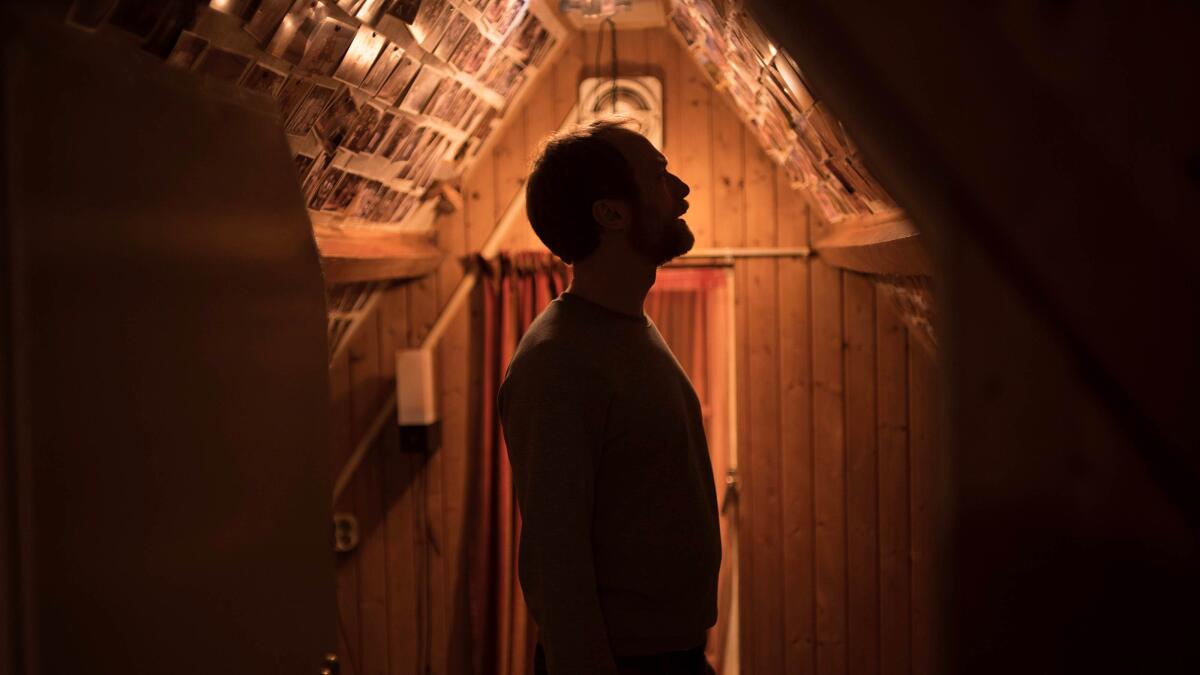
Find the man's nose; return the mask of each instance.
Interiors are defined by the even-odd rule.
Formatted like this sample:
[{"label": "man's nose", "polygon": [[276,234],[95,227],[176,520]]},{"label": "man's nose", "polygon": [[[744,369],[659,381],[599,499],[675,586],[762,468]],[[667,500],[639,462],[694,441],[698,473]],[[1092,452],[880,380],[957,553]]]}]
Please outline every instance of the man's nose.
[{"label": "man's nose", "polygon": [[675,181],[677,184],[677,192],[679,192],[681,198],[685,198],[690,192],[690,188],[687,184],[677,177],[675,177]]}]

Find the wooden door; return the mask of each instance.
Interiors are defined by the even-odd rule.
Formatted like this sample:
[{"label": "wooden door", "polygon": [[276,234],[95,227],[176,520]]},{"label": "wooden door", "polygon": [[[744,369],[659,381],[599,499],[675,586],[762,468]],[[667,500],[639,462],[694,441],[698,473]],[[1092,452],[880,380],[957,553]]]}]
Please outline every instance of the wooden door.
[{"label": "wooden door", "polygon": [[4,440],[7,504],[16,504],[6,562],[15,568],[17,629],[6,631],[13,673],[318,673],[323,654],[335,646],[328,445],[328,385],[323,287],[319,261],[273,102],[169,68],[150,56],[59,24],[6,16],[3,79],[4,201],[3,205],[4,331]]}]

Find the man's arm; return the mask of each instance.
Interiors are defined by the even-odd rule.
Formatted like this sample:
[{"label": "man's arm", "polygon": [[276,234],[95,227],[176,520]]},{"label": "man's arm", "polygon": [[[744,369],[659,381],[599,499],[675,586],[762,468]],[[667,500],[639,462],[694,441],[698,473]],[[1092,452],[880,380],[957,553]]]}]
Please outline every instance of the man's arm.
[{"label": "man's arm", "polygon": [[613,675],[617,674],[598,597],[592,542],[595,470],[601,450],[608,399],[602,388],[569,367],[547,367],[501,398],[501,413],[522,515],[523,556],[540,572],[528,581],[538,586],[525,591],[539,599],[543,608],[539,629],[550,675]]}]

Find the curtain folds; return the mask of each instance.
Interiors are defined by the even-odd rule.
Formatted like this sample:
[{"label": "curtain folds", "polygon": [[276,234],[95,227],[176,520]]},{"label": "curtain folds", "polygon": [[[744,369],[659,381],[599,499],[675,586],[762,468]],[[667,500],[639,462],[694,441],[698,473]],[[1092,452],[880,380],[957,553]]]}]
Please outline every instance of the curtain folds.
[{"label": "curtain folds", "polygon": [[532,672],[536,628],[528,613],[517,577],[517,553],[521,526],[508,458],[495,402],[498,390],[517,344],[535,318],[569,283],[569,269],[548,252],[524,252],[499,255],[495,260],[476,259],[480,275],[475,297],[476,335],[480,335],[481,351],[476,355],[480,389],[473,394],[480,397],[475,409],[480,411],[474,456],[478,464],[471,487],[478,525],[468,555],[471,568],[468,577],[474,643],[475,671],[478,675],[527,675]]}]

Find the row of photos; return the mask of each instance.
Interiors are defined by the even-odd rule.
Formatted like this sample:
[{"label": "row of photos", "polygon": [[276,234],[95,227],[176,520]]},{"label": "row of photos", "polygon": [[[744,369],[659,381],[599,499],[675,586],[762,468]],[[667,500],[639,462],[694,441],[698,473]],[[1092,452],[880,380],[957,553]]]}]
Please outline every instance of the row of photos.
[{"label": "row of photos", "polygon": [[[528,67],[541,65],[556,40],[529,9],[527,0],[212,0],[208,7],[194,8],[194,2],[133,0],[77,0],[68,18],[71,23],[90,29],[113,26],[137,37],[144,48],[163,57],[170,66],[196,72],[272,96],[278,102],[286,132],[292,137],[296,163],[307,206],[314,211],[380,223],[399,223],[412,214],[438,176],[442,159],[466,160],[477,150],[526,78]],[[255,48],[204,30],[206,11],[236,18]]]},{"label": "row of photos", "polygon": [[896,209],[895,203],[867,170],[848,136],[822,103],[813,99],[791,57],[774,46],[754,19],[725,0],[673,0],[670,22],[715,86],[726,91],[772,158],[783,167],[792,183],[810,192],[828,220],[837,221],[851,215],[874,213]]}]

